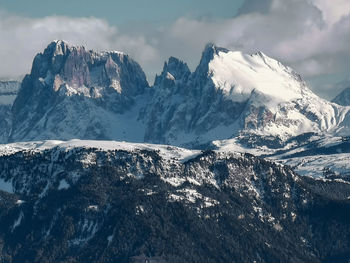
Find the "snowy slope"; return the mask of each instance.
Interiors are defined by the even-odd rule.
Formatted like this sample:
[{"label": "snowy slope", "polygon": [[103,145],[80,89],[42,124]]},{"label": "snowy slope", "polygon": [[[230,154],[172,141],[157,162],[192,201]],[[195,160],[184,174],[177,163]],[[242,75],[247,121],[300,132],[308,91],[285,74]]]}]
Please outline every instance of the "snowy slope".
[{"label": "snowy slope", "polygon": [[285,138],[308,132],[316,132],[320,133],[329,131],[337,128],[342,122],[350,109],[340,107],[320,98],[311,91],[301,77],[290,68],[260,52],[256,54],[250,55],[244,54],[240,52],[224,51],[217,51],[209,65],[209,70],[211,77],[216,89],[222,90],[226,98],[237,102],[247,101],[249,106],[243,114],[246,128],[252,128],[263,134],[278,136]]},{"label": "snowy slope", "polygon": [[297,146],[281,153],[274,154],[270,158],[283,164],[291,166],[294,170],[300,174],[317,178],[340,179],[350,182],[350,142],[349,137],[332,137],[334,136],[319,137],[315,136],[309,143],[302,146]]},{"label": "snowy slope", "polygon": [[[337,180],[344,180],[350,182],[350,137],[338,137],[330,135],[318,135],[311,133],[291,138],[279,147],[274,148],[265,146],[268,144],[260,141],[258,145],[254,141],[250,143],[239,137],[228,140],[221,140],[213,142],[218,152],[226,153],[230,152],[249,153],[253,155],[268,159],[281,164],[290,166],[295,171],[301,175],[310,177]],[[259,138],[263,140],[266,138]]]},{"label": "snowy slope", "polygon": [[343,153],[345,154],[338,153],[340,154],[318,155],[313,155],[301,157],[297,157],[279,160],[280,163],[288,165],[294,169],[298,174],[305,176],[310,176],[316,178],[344,179],[348,181],[350,180],[350,153]]},{"label": "snowy slope", "polygon": [[237,51],[231,51],[227,52],[219,51],[209,63],[209,71],[212,75],[212,79],[214,84],[217,89],[221,89],[227,97],[234,101],[245,101],[249,99],[253,91],[263,94],[270,99],[267,106],[272,108],[281,103],[303,98],[303,93],[307,92],[306,88],[300,77],[292,69],[285,66],[273,59],[260,52],[252,55],[247,54]]},{"label": "snowy slope", "polygon": [[114,141],[79,140],[62,141],[56,140],[50,140],[46,141],[42,141],[20,142],[0,145],[0,156],[12,155],[12,154],[23,151],[42,152],[42,151],[51,149],[56,148],[66,151],[77,148],[92,149],[97,149],[103,151],[122,150],[131,152],[134,151],[140,151],[144,150],[151,151],[156,151],[160,156],[166,160],[176,160],[180,162],[184,162],[188,159],[193,158],[202,152],[201,151],[195,150],[190,150],[182,148],[166,145],[161,145],[141,143],[134,143]]}]

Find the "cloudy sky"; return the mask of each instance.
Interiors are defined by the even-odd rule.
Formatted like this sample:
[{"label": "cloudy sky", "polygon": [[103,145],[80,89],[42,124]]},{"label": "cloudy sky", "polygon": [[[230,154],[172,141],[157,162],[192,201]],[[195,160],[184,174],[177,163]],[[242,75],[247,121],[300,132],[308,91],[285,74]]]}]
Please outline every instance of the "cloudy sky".
[{"label": "cloudy sky", "polygon": [[196,67],[205,44],[209,42],[234,50],[240,50],[250,53],[260,50],[292,67],[302,75],[316,93],[325,98],[332,98],[343,88],[350,85],[350,0],[344,0],[206,0],[126,0],[62,0],[58,1],[46,0],[29,1],[25,0],[0,0],[0,78],[14,78],[29,72],[32,60],[36,53],[41,52],[49,42],[55,39],[63,39],[72,44],[83,45],[90,49],[103,50],[119,50],[129,53],[142,65],[150,81],[153,81],[154,75],[161,71],[163,62],[170,56],[176,56],[187,62],[193,71]]}]

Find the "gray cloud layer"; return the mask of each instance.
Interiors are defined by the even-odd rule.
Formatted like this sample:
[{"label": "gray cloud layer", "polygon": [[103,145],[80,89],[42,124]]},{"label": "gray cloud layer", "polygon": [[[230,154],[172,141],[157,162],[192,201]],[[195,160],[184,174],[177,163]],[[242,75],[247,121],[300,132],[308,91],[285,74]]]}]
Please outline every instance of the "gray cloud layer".
[{"label": "gray cloud layer", "polygon": [[331,97],[342,88],[338,85],[331,85],[346,78],[350,75],[349,69],[350,53],[350,0],[250,0],[245,3],[241,9],[239,15],[231,19],[212,20],[206,19],[180,18],[170,25],[161,26],[147,25],[135,25],[123,30],[110,25],[104,20],[92,17],[88,18],[75,18],[54,16],[36,19],[25,18],[0,12],[0,58],[6,63],[0,63],[0,76],[13,76],[28,72],[35,53],[40,52],[52,39],[64,39],[74,44],[84,45],[91,49],[104,50],[111,50],[116,49],[130,53],[145,69],[150,77],[160,70],[162,63],[170,55],[178,56],[188,62],[193,68],[198,62],[202,49],[207,42],[214,42],[227,48],[251,52],[259,50],[293,67],[313,84],[313,88],[316,92],[325,97]]}]

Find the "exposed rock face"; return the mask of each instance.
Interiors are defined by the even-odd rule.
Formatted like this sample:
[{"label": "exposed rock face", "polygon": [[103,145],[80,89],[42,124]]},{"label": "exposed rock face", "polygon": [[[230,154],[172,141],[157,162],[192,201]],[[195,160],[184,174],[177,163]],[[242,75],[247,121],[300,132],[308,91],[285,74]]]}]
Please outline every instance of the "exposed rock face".
[{"label": "exposed rock face", "polygon": [[50,44],[43,53],[35,57],[31,73],[24,78],[21,89],[12,109],[14,117],[13,127],[10,139],[11,141],[54,138],[58,139],[81,138],[98,138],[111,139],[113,132],[107,127],[117,120],[116,114],[121,114],[133,107],[135,103],[135,97],[144,93],[148,86],[145,75],[140,66],[126,55],[118,52],[108,52],[98,53],[86,50],[82,47],[73,47],[62,41],[57,41]]},{"label": "exposed rock face", "polygon": [[350,106],[350,87],[345,89],[332,100],[332,102],[337,103],[339,105],[346,106]]},{"label": "exposed rock face", "polygon": [[174,57],[166,64],[161,75],[156,79],[154,88],[155,92],[153,99],[147,107],[147,113],[145,119],[148,123],[145,135],[145,139],[152,142],[191,146],[207,143],[211,139],[221,139],[229,137],[235,132],[231,127],[225,131],[222,126],[228,126],[234,122],[239,116],[245,106],[245,102],[233,102],[225,97],[220,90],[217,90],[211,78],[211,73],[209,67],[209,63],[217,52],[224,50],[211,45],[208,45],[204,51],[199,65],[194,73],[190,74],[185,64],[177,60],[177,64],[182,65],[177,73],[172,72],[175,67],[165,67],[174,63]]},{"label": "exposed rock face", "polygon": [[350,192],[349,184],[338,182],[326,182],[299,176],[289,169],[249,155],[207,151],[185,161],[170,156],[180,156],[184,150],[173,147],[156,151],[146,145],[132,150],[126,150],[129,146],[107,150],[85,147],[61,148],[60,146],[45,150],[30,149],[0,156],[0,179],[12,183],[14,194],[0,191],[0,254],[6,262],[143,262],[150,260],[154,262],[230,262],[234,259],[239,262],[342,262],[350,256],[349,196]]},{"label": "exposed rock face", "polygon": [[[229,139],[242,133],[248,135],[255,134],[263,136],[274,136],[282,140],[308,132],[322,133],[330,131],[334,131],[343,126],[348,126],[349,120],[348,109],[339,106],[328,102],[320,98],[311,92],[298,74],[288,67],[260,52],[252,55],[234,52],[208,44],[203,52],[201,61],[195,72],[188,76],[188,72],[184,77],[173,72],[174,67],[168,69],[166,64],[161,75],[156,79],[153,99],[147,107],[145,121],[148,122],[145,139],[152,142],[182,145],[193,147],[215,140]],[[179,73],[185,72],[180,66]],[[349,132],[348,128],[342,130]]]}]

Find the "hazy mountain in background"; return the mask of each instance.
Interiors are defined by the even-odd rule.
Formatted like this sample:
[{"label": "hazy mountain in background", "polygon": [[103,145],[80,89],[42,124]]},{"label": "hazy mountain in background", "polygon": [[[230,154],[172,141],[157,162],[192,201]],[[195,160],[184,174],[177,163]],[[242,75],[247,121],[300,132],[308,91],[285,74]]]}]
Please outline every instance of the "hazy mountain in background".
[{"label": "hazy mountain in background", "polygon": [[350,106],[350,87],[345,89],[335,97],[332,101],[333,102],[343,106]]},{"label": "hazy mountain in background", "polygon": [[2,143],[7,141],[12,127],[12,117],[11,108],[20,88],[21,83],[19,81],[9,80],[0,80],[0,142],[3,142]]}]

